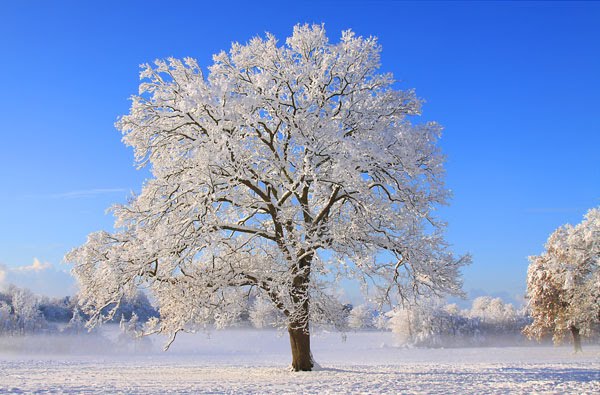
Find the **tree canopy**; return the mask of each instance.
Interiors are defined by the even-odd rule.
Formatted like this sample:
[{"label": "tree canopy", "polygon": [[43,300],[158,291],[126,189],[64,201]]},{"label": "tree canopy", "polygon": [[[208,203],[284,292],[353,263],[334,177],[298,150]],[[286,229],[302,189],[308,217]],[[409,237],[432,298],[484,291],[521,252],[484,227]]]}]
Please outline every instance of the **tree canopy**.
[{"label": "tree canopy", "polygon": [[133,148],[138,166],[149,166],[152,176],[127,204],[113,207],[117,230],[112,233],[103,231],[90,234],[86,243],[68,254],[66,260],[75,263],[74,272],[81,286],[81,300],[93,319],[101,319],[101,309],[133,293],[140,284],[149,288],[158,301],[161,316],[156,330],[173,334],[211,321],[223,326],[236,317],[249,295],[260,294],[284,314],[290,332],[295,370],[309,370],[312,366],[308,333],[310,322],[342,326],[342,306],[335,296],[340,278],[358,280],[376,301],[413,300],[422,296],[461,292],[459,268],[470,259],[453,257],[443,237],[444,224],[432,214],[439,205],[446,204],[449,194],[444,185],[444,159],[437,145],[442,129],[436,122],[414,124],[410,121],[420,113],[421,103],[412,90],[397,90],[392,74],[379,72],[381,48],[374,37],[358,37],[351,31],[343,31],[340,42],[329,43],[322,25],[298,25],[282,45],[271,35],[253,38],[245,45],[234,43],[229,52],[218,53],[206,74],[193,58],[160,60],[142,66],[139,95],[133,96],[131,110],[117,122],[125,143]]},{"label": "tree canopy", "polygon": [[529,299],[529,307],[533,321],[525,330],[526,335],[539,339],[548,334],[552,334],[556,343],[560,342],[566,333],[571,332],[576,351],[581,349],[580,335],[589,336],[598,331],[600,322],[600,209],[596,208],[588,211],[583,221],[575,226],[563,225],[550,235],[546,244],[546,251],[539,255],[530,257],[527,281],[527,292]]}]

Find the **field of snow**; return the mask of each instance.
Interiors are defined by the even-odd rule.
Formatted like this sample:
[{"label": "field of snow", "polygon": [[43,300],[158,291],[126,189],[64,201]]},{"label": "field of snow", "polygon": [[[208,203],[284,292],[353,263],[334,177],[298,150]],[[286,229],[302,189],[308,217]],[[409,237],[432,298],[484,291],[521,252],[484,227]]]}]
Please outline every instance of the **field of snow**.
[{"label": "field of snow", "polygon": [[166,353],[160,350],[165,339],[155,337],[147,343],[117,345],[115,330],[104,333],[111,341],[99,343],[90,336],[79,338],[54,337],[0,338],[0,394],[23,393],[121,393],[134,394],[197,393],[325,394],[354,393],[385,394],[416,393],[439,394],[499,394],[532,393],[600,394],[600,346],[584,345],[584,353],[574,355],[569,347],[533,346],[523,347],[439,349],[417,349],[395,347],[392,333],[376,332],[349,333],[345,342],[336,333],[321,333],[313,337],[313,352],[321,367],[319,371],[294,373],[287,370],[290,359],[288,339],[284,334],[267,330],[232,329],[205,334],[182,335]]}]

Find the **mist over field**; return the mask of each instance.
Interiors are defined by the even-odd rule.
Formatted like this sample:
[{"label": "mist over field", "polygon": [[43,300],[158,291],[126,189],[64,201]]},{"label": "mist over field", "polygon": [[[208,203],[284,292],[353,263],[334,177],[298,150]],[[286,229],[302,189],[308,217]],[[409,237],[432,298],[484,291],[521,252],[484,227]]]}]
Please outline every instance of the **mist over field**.
[{"label": "mist over field", "polygon": [[338,333],[316,332],[312,339],[314,356],[320,366],[317,371],[299,376],[289,372],[289,342],[285,332],[269,329],[236,328],[193,334],[181,334],[168,351],[161,351],[167,338],[157,335],[143,340],[118,340],[121,332],[117,324],[101,327],[99,333],[83,335],[0,337],[0,393],[99,393],[160,394],[167,392],[182,393],[250,393],[275,394],[380,393],[498,394],[515,393],[597,393],[600,388],[600,346],[585,344],[583,353],[574,355],[570,346],[530,345],[515,347],[426,348],[399,346],[393,333],[372,330],[348,332],[345,341]]}]

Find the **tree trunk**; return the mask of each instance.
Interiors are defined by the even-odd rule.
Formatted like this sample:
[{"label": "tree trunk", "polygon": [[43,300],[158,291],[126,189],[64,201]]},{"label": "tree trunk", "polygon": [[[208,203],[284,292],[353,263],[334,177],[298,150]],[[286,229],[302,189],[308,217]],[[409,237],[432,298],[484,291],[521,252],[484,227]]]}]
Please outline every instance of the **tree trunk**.
[{"label": "tree trunk", "polygon": [[292,325],[288,326],[292,355],[292,369],[295,371],[311,371],[314,365],[310,345],[310,335],[308,328],[296,327]]},{"label": "tree trunk", "polygon": [[575,353],[580,352],[582,352],[581,339],[580,333],[578,328],[576,326],[572,325],[571,325],[569,329],[570,329],[572,335],[574,347],[574,351]]},{"label": "tree trunk", "polygon": [[294,317],[288,325],[292,355],[292,371],[311,371],[314,366],[310,345],[309,304],[309,297],[308,288],[310,276],[310,267],[312,259],[312,255],[308,255],[299,261],[298,265],[293,268],[295,276],[293,280],[293,288],[290,296],[295,306],[295,310],[292,315]]}]

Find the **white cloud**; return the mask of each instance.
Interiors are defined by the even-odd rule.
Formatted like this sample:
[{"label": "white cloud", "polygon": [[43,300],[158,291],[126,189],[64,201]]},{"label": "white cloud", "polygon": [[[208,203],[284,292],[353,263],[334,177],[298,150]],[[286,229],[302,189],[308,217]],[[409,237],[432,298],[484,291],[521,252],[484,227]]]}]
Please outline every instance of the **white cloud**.
[{"label": "white cloud", "polygon": [[44,262],[34,257],[32,265],[15,266],[11,266],[0,264],[0,287],[4,288],[11,284],[19,287],[26,288],[37,294],[59,297],[64,296],[71,295],[76,292],[75,280],[68,272],[57,268],[49,262]]},{"label": "white cloud", "polygon": [[34,260],[32,264],[28,266],[22,266],[16,267],[11,270],[18,271],[23,271],[25,272],[30,271],[35,272],[39,272],[52,268],[52,264],[47,262],[43,263],[38,259],[34,257]]}]

